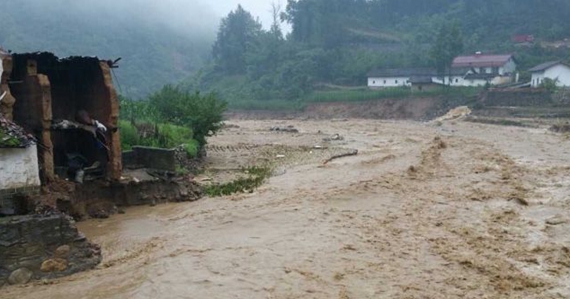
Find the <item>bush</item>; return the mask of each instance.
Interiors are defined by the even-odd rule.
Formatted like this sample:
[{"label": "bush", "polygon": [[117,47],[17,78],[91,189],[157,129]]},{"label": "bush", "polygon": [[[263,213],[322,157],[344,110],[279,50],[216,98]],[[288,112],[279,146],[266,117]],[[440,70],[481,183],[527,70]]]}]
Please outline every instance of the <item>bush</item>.
[{"label": "bush", "polygon": [[120,121],[119,122],[119,128],[121,139],[121,146],[123,150],[131,150],[132,146],[140,144],[139,140],[139,136],[136,127],[129,122],[127,121],[122,120]]},{"label": "bush", "polygon": [[194,134],[194,138],[198,141],[201,147],[207,143],[206,138],[215,134],[222,127],[223,115],[228,103],[218,100],[215,94],[208,94],[204,96],[198,92],[194,93],[184,92],[181,88],[169,85],[163,87],[160,91],[150,96],[149,101],[150,107],[157,112],[159,119],[166,123],[171,123],[177,125],[191,128]]}]

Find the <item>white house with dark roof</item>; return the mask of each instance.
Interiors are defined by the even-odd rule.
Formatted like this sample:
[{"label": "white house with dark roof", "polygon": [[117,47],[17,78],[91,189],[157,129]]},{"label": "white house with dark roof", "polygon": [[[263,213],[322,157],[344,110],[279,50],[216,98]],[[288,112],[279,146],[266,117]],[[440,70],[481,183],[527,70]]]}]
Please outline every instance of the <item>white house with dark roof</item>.
[{"label": "white house with dark roof", "polygon": [[516,72],[517,65],[513,55],[484,55],[479,52],[474,55],[456,57],[453,61],[451,69],[444,74],[438,74],[434,69],[424,68],[377,69],[368,73],[368,87],[373,88],[404,87],[409,87],[414,85],[414,83],[447,85],[461,87],[509,84],[518,81],[518,75]]},{"label": "white house with dark roof", "polygon": [[431,78],[435,74],[432,69],[418,68],[401,68],[397,69],[377,69],[372,71],[368,73],[368,87],[373,88],[403,87],[408,87],[413,83],[409,80],[413,77]]},{"label": "white house with dark roof", "polygon": [[548,78],[555,81],[557,86],[562,87],[570,87],[570,65],[566,63],[559,61],[551,61],[535,66],[528,71],[532,73],[531,86],[535,88],[540,87],[544,80]]},{"label": "white house with dark roof", "polygon": [[454,59],[451,67],[454,73],[463,73],[464,75],[459,78],[457,76],[451,79],[451,86],[483,86],[487,84],[494,85],[498,85],[516,82],[518,77],[516,72],[517,66],[514,56],[510,54],[494,55],[488,55],[477,52],[475,55],[459,56]]}]

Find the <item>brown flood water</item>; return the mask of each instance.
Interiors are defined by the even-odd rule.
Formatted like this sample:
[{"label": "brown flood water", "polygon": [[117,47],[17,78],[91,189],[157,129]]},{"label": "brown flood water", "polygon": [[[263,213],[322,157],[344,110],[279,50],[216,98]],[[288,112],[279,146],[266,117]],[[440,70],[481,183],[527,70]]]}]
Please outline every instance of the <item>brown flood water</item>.
[{"label": "brown flood water", "polygon": [[[323,134],[341,134],[346,139],[325,145],[359,149],[359,156],[343,158],[322,166],[316,153],[296,154],[283,163],[285,170],[254,193],[188,203],[132,208],[107,220],[91,220],[79,224],[79,228],[94,242],[102,245],[104,260],[98,269],[53,281],[3,289],[1,298],[371,298],[568,298],[570,272],[570,215],[569,211],[570,169],[570,141],[541,129],[526,129],[447,121],[441,126],[409,122],[348,121],[231,121],[240,126],[224,132],[211,140],[212,144],[236,149],[211,153],[210,158],[216,167],[222,168],[250,160],[251,145],[269,145],[277,148],[323,144]],[[272,125],[296,125],[301,134],[282,134],[267,131]],[[569,220],[548,224],[553,217]]]}]

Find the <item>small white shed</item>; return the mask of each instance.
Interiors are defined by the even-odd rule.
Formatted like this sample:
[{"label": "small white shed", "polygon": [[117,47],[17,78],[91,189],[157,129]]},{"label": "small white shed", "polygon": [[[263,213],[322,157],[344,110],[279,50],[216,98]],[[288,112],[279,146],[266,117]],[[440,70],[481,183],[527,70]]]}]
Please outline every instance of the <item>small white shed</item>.
[{"label": "small white shed", "polygon": [[540,87],[544,80],[548,78],[556,82],[556,85],[560,87],[570,87],[570,65],[566,63],[559,61],[550,61],[552,62],[547,62],[534,67],[529,70],[532,75],[531,86],[535,88]]}]

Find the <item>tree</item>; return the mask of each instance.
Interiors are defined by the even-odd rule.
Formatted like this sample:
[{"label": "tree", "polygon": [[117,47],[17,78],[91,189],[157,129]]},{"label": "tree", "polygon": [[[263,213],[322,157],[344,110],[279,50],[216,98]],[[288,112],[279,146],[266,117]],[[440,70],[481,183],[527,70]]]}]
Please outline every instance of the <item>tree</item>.
[{"label": "tree", "polygon": [[[457,23],[453,23],[452,25],[443,25],[440,29],[431,51],[431,57],[434,63],[434,65],[439,75],[444,79],[446,74],[450,75],[453,59],[463,51],[463,39],[461,31]],[[451,81],[447,82],[451,84]]]},{"label": "tree", "polygon": [[223,119],[223,113],[227,107],[227,103],[219,100],[214,94],[201,95],[199,92],[192,93],[183,91],[181,88],[170,85],[166,85],[159,91],[149,97],[150,106],[155,109],[161,120],[168,123],[191,128],[194,133],[194,137],[199,143],[201,147],[207,143],[206,137],[212,136],[221,128]]},{"label": "tree", "polygon": [[238,5],[237,9],[229,13],[227,17],[222,19],[220,27],[217,35],[217,39],[213,47],[213,55],[217,66],[223,71],[229,74],[243,74],[246,70],[246,55],[251,46],[262,31],[262,27],[260,23],[253,18],[251,14],[243,9],[241,5]]}]

